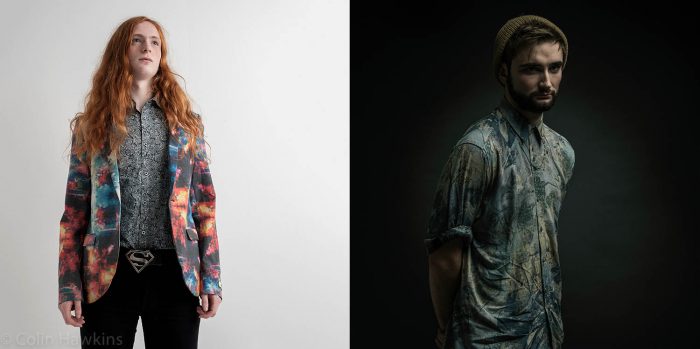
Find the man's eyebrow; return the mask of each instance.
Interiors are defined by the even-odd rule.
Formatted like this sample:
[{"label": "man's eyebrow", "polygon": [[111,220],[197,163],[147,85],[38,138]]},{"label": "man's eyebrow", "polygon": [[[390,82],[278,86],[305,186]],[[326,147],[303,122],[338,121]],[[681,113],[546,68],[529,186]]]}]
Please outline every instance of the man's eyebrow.
[{"label": "man's eyebrow", "polygon": [[[520,68],[531,67],[539,67],[543,66],[542,64],[532,63],[524,63],[519,66]],[[563,65],[563,62],[561,61],[556,61],[558,62],[553,62],[548,65],[550,66],[559,66]]]}]

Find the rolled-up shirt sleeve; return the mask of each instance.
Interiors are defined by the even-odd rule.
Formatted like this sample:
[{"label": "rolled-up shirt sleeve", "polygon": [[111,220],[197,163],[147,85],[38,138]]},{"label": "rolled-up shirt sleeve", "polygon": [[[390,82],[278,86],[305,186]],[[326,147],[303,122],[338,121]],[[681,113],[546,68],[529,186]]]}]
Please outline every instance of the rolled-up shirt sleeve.
[{"label": "rolled-up shirt sleeve", "polygon": [[486,152],[480,147],[471,143],[463,143],[454,147],[447,162],[444,167],[439,181],[429,222],[427,237],[424,241],[428,255],[436,250],[446,242],[455,238],[462,238],[470,241],[472,237],[472,225],[482,207],[482,203],[488,186],[488,169]]}]

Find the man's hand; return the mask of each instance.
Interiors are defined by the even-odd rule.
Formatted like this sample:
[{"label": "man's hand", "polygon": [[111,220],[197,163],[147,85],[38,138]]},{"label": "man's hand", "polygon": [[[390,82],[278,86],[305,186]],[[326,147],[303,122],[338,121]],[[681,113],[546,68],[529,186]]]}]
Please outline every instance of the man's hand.
[{"label": "man's hand", "polygon": [[[64,319],[65,324],[70,325],[76,327],[81,327],[85,322],[82,312],[81,301],[66,301],[59,304],[59,309]],[[71,312],[75,308],[75,316],[73,316]]]},{"label": "man's hand", "polygon": [[207,318],[214,317],[222,300],[218,295],[214,294],[201,294],[200,297],[201,301],[201,305],[196,308],[200,318]]}]

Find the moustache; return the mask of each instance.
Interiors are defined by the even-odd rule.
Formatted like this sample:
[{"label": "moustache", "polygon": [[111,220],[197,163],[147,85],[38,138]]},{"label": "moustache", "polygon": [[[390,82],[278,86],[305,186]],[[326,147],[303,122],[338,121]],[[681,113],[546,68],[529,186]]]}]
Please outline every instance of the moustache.
[{"label": "moustache", "polygon": [[557,95],[555,90],[551,90],[544,93],[542,93],[534,94],[535,97],[551,96]]}]

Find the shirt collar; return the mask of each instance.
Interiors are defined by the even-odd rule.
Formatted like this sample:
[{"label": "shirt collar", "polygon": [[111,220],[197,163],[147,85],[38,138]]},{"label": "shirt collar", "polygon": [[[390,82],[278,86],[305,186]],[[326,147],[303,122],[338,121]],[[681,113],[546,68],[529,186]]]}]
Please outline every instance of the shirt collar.
[{"label": "shirt collar", "polygon": [[528,138],[532,128],[537,128],[538,131],[541,137],[542,136],[543,126],[543,121],[541,118],[536,126],[530,124],[529,121],[516,110],[504,96],[499,105],[501,113],[513,128],[521,139],[525,142]]},{"label": "shirt collar", "polygon": [[[161,107],[156,94],[155,93],[153,97],[152,97],[144,103],[144,106],[150,102],[153,101],[159,108]],[[131,105],[132,110],[135,111],[136,111],[135,104],[135,102],[132,98],[131,100],[132,104]],[[143,108],[142,109],[143,111]]]}]

